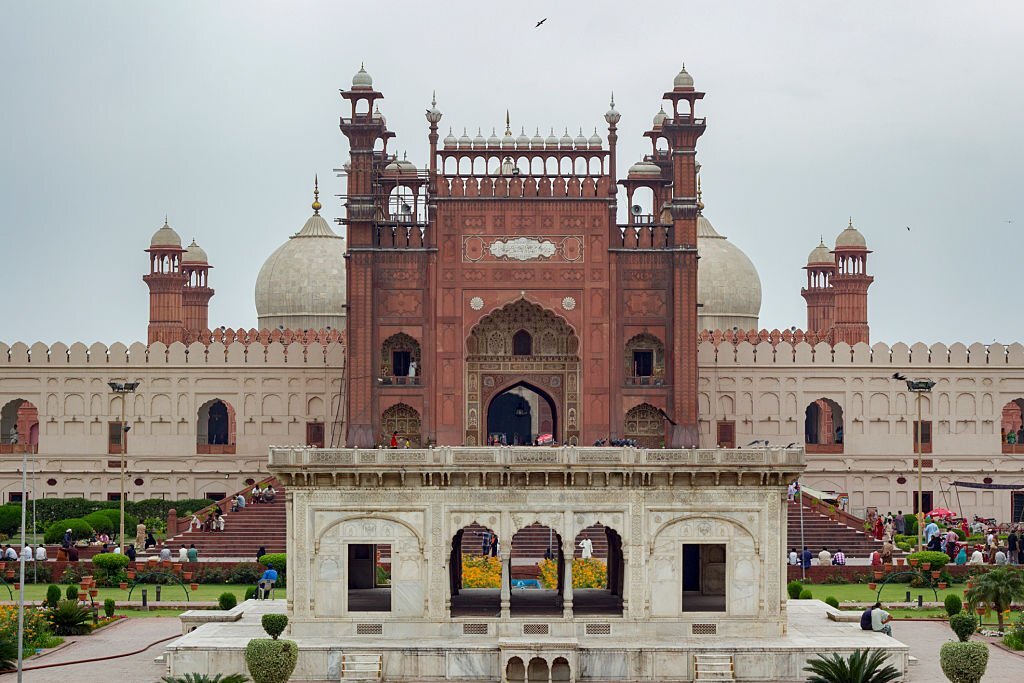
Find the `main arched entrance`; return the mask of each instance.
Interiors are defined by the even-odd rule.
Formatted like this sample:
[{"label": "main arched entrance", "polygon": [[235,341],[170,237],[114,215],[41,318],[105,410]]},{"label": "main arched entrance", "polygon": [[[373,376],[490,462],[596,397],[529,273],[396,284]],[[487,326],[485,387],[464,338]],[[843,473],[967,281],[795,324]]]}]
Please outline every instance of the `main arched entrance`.
[{"label": "main arched entrance", "polygon": [[579,384],[581,368],[578,337],[566,319],[523,298],[485,315],[472,329],[467,339],[466,378],[466,445],[486,444],[492,435],[504,435],[507,443],[527,443],[544,434],[551,434],[553,440],[560,443],[574,443],[579,437]]},{"label": "main arched entrance", "polygon": [[531,445],[540,438],[543,443],[551,439],[557,432],[557,407],[550,395],[527,382],[519,382],[493,396],[487,408],[487,442],[511,445]]}]

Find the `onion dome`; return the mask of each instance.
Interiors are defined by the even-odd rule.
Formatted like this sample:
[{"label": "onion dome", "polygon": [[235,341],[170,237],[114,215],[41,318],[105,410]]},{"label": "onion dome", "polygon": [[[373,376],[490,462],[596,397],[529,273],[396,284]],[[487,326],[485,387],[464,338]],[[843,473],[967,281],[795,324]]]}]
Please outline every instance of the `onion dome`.
[{"label": "onion dome", "polygon": [[579,150],[584,150],[589,147],[589,143],[587,137],[583,133],[582,128],[580,128],[578,136],[573,141],[575,148]]},{"label": "onion dome", "polygon": [[697,219],[697,245],[699,257],[697,281],[698,309],[698,330],[757,329],[762,295],[761,282],[756,269],[745,253],[716,231],[708,219],[700,212]]},{"label": "onion dome", "polygon": [[500,140],[496,134],[496,129],[492,127],[492,131],[491,135],[487,138],[487,146],[490,148],[496,148],[500,147]]},{"label": "onion dome", "polygon": [[674,78],[673,87],[674,90],[692,90],[694,86],[694,82],[692,76],[685,70],[685,64],[683,64],[681,70]]},{"label": "onion dome", "polygon": [[442,119],[442,112],[436,108],[436,93],[432,93],[431,109],[427,110],[425,116],[428,122],[432,124],[436,124]]},{"label": "onion dome", "polygon": [[609,125],[617,124],[621,119],[621,114],[615,109],[614,98],[614,94],[612,93],[610,101],[610,107],[604,117],[606,121]]},{"label": "onion dome", "polygon": [[472,144],[465,127],[463,133],[458,140],[459,148],[469,148]]},{"label": "onion dome", "polygon": [[506,156],[502,161],[500,168],[500,174],[508,176],[513,174],[515,167],[511,157]]},{"label": "onion dome", "polygon": [[455,148],[457,145],[457,138],[453,134],[451,127],[449,130],[449,134],[445,137],[443,141],[445,148]]},{"label": "onion dome", "polygon": [[834,258],[831,252],[821,238],[820,244],[811,251],[806,262],[808,266],[821,265],[834,265]]},{"label": "onion dome", "polygon": [[182,245],[180,236],[171,228],[166,219],[164,225],[155,232],[152,237],[150,247],[170,247],[180,249]]},{"label": "onion dome", "polygon": [[591,149],[601,149],[602,145],[602,139],[598,133],[595,126],[593,135],[589,139],[589,145]]},{"label": "onion dome", "polygon": [[255,287],[255,300],[260,328],[265,329],[287,328],[296,330],[333,328],[343,330],[345,324],[346,284],[344,254],[346,241],[334,233],[324,218],[319,215],[319,202],[314,200],[314,212],[298,233],[292,236],[268,258],[260,270]]},{"label": "onion dome", "polygon": [[864,237],[852,224],[852,216],[847,227],[839,235],[836,239],[836,248],[866,249],[866,242]]},{"label": "onion dome", "polygon": [[506,130],[501,139],[501,143],[500,144],[502,149],[515,149],[515,138],[512,133],[510,129],[507,124]]},{"label": "onion dome", "polygon": [[545,139],[545,148],[557,148],[559,143],[558,140],[553,131],[553,127],[551,127],[549,136]]},{"label": "onion dome", "polygon": [[648,161],[642,160],[629,167],[628,172],[628,176],[659,177],[663,174],[661,168],[657,165]]},{"label": "onion dome", "polygon": [[372,89],[373,83],[372,78],[366,71],[362,63],[359,71],[352,77],[352,89],[368,90]]},{"label": "onion dome", "polygon": [[208,257],[206,252],[193,240],[192,242],[188,247],[182,257],[182,263],[208,264]]},{"label": "onion dome", "polygon": [[518,149],[529,149],[530,144],[530,140],[529,136],[525,132],[525,128],[521,126],[521,134],[517,137],[516,142]]},{"label": "onion dome", "polygon": [[531,140],[531,147],[534,149],[543,149],[545,144],[544,139],[539,133],[539,126],[535,130],[535,134]]},{"label": "onion dome", "polygon": [[662,106],[657,114],[653,117],[653,121],[652,123],[654,128],[660,128],[664,122],[667,118],[667,114],[664,109],[664,106]]},{"label": "onion dome", "polygon": [[477,135],[473,138],[473,146],[477,148],[482,148],[486,146],[486,141],[482,134],[482,130],[478,126],[478,131]]},{"label": "onion dome", "polygon": [[564,149],[573,149],[573,141],[572,137],[568,134],[567,127],[566,127],[563,134],[559,140],[559,146]]},{"label": "onion dome", "polygon": [[406,175],[411,174],[415,175],[418,171],[417,167],[404,156],[400,161],[397,157],[384,167],[383,172],[388,175]]}]

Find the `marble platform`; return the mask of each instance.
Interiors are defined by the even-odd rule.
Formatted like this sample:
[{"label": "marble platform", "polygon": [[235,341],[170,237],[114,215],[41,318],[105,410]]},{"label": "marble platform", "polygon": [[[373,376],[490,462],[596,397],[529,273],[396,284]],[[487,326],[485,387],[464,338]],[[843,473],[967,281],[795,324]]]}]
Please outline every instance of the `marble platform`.
[{"label": "marble platform", "polygon": [[[632,681],[692,681],[694,654],[732,654],[738,681],[805,681],[803,667],[808,659],[823,653],[848,653],[861,648],[880,648],[887,651],[891,662],[906,673],[909,658],[907,646],[893,638],[859,629],[859,624],[833,621],[827,616],[834,609],[817,600],[788,601],[786,634],[780,637],[750,638],[699,636],[682,639],[660,637],[656,624],[644,642],[625,642],[615,637],[615,624],[623,619],[603,619],[612,624],[610,633],[579,636],[575,638],[532,636],[510,638],[493,635],[466,635],[461,638],[396,640],[370,635],[344,638],[298,637],[300,656],[292,681],[339,681],[341,654],[383,654],[385,681],[501,681],[503,664],[510,656],[568,657],[575,681],[626,683]],[[235,609],[242,615],[236,621],[207,623],[167,645],[167,661],[170,674],[246,672],[243,653],[249,638],[266,637],[259,622],[264,613],[286,613],[286,602],[280,601],[247,601]],[[895,635],[912,625],[894,622]],[[488,619],[474,618],[473,623],[487,623]]]}]

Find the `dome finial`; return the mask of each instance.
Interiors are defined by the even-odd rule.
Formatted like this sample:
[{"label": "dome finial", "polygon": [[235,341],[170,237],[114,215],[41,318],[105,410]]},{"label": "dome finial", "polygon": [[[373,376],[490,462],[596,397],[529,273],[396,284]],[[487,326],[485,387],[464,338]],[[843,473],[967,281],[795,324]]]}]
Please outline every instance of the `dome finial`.
[{"label": "dome finial", "polygon": [[436,103],[437,105],[436,98],[436,90],[433,90],[432,93],[432,102],[431,100],[432,107],[436,108]]},{"label": "dome finial", "polygon": [[610,100],[610,108],[614,109],[615,104],[614,99],[614,91],[611,91]]},{"label": "dome finial", "polygon": [[699,213],[703,210],[704,206],[702,199],[701,179],[698,174],[697,181],[697,209]]},{"label": "dome finial", "polygon": [[314,200],[312,204],[313,209],[315,214],[318,214],[322,206],[318,198],[319,193],[318,188],[318,174],[315,174],[314,185]]},{"label": "dome finial", "polygon": [[848,224],[848,228],[853,228],[852,221],[852,216],[850,216],[849,219]]},{"label": "dome finial", "polygon": [[505,135],[513,135],[510,127],[510,116],[509,111],[510,110],[506,109],[506,128]]}]

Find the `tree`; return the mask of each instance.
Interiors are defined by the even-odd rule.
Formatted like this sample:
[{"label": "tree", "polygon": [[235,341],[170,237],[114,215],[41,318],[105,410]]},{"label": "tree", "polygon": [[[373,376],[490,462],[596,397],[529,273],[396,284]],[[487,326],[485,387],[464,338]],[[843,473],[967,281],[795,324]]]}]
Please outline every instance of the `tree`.
[{"label": "tree", "polygon": [[973,587],[969,588],[966,595],[968,603],[973,606],[983,603],[990,604],[997,614],[999,630],[1004,630],[1004,611],[1009,609],[1013,601],[1024,598],[1024,572],[1006,567],[1000,567],[975,577]]},{"label": "tree", "polygon": [[886,654],[884,650],[856,650],[847,660],[838,654],[822,655],[808,661],[804,669],[812,675],[806,681],[810,683],[889,683],[900,678],[902,674],[895,666],[886,663]]}]

